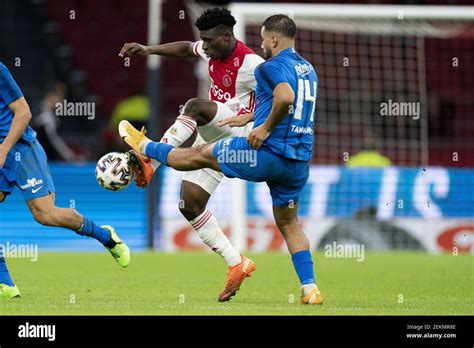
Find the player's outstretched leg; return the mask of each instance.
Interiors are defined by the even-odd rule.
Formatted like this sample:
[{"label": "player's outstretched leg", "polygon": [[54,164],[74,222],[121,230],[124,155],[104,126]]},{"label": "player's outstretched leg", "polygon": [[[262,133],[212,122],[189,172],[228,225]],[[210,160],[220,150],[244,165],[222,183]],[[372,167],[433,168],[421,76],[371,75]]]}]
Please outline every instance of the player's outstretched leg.
[{"label": "player's outstretched leg", "polygon": [[146,161],[150,162],[150,158],[156,159],[160,163],[181,171],[188,171],[205,168],[208,168],[220,171],[220,167],[216,158],[211,154],[215,143],[204,144],[196,145],[190,148],[176,148],[169,144],[158,142],[152,142],[143,132],[139,131],[127,121],[124,120],[119,123],[119,133],[122,138],[132,149],[132,156],[138,156]]},{"label": "player's outstretched leg", "polygon": [[99,226],[87,218],[79,214],[76,210],[68,208],[59,208],[55,206],[54,199],[54,193],[50,195],[36,198],[26,202],[36,221],[45,226],[63,227],[72,230],[80,235],[93,238],[101,242],[104,246],[111,254],[119,265],[124,268],[128,266],[130,262],[130,252],[129,248],[118,236],[113,227],[107,225]]},{"label": "player's outstretched leg", "polygon": [[9,273],[4,256],[3,255],[3,251],[0,247],[0,298],[11,298],[20,297],[20,293],[18,288],[14,283]]},{"label": "player's outstretched leg", "polygon": [[276,223],[286,241],[292,260],[295,269],[301,283],[301,297],[300,302],[303,304],[323,304],[322,296],[316,284],[314,274],[312,257],[310,251],[310,246],[307,238],[298,222],[297,215],[297,210],[298,204],[280,207],[273,205],[273,211]]},{"label": "player's outstretched leg", "polygon": [[[206,127],[210,121],[212,121],[217,114],[219,109],[213,101],[197,98],[192,98],[186,102],[181,113],[173,124],[164,134],[160,142],[168,144],[174,147],[179,147],[193,135],[197,128],[202,127]],[[131,143],[131,140],[125,140],[132,148],[131,167],[135,175],[137,186],[142,187],[148,187],[154,172],[158,169],[161,164],[155,159],[149,159],[140,155],[139,149]],[[127,131],[128,126],[126,122],[119,125],[120,135]],[[142,128],[141,133],[145,136],[146,130]]]}]

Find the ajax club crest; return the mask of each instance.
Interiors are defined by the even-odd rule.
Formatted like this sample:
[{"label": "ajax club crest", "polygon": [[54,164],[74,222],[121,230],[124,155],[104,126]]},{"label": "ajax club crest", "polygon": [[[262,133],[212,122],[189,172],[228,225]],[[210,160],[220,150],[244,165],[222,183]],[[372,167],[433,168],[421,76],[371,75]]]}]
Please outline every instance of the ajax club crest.
[{"label": "ajax club crest", "polygon": [[224,86],[226,87],[230,87],[232,84],[232,79],[230,75],[227,74],[223,76],[222,81]]}]

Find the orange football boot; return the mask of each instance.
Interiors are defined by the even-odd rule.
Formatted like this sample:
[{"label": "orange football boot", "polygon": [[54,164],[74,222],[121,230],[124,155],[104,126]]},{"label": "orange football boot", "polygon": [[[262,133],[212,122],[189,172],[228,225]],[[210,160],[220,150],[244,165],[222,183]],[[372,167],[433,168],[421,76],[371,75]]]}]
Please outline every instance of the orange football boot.
[{"label": "orange football boot", "polygon": [[303,288],[300,300],[301,305],[302,304],[314,304],[319,305],[323,303],[323,299],[321,294],[317,287],[316,287],[312,289],[306,294],[304,294]]},{"label": "orange football boot", "polygon": [[218,301],[221,302],[229,301],[231,297],[235,295],[240,288],[240,286],[246,277],[250,277],[252,272],[256,270],[256,266],[254,262],[242,255],[242,261],[238,264],[229,268],[227,274],[227,279],[224,288],[218,297]]},{"label": "orange football boot", "polygon": [[149,184],[152,178],[153,174],[153,167],[152,169],[151,161],[147,156],[141,155],[135,150],[130,150],[129,152],[130,164],[130,168],[134,174],[134,180],[137,186],[142,188],[146,188]]},{"label": "orange football boot", "polygon": [[119,132],[122,139],[133,149],[129,151],[130,157],[130,166],[135,175],[135,179],[136,185],[143,188],[148,186],[153,175],[153,170],[150,158],[147,156],[140,153],[140,144],[142,141],[149,140],[145,135],[147,130],[143,127],[141,131],[138,131],[131,123],[126,120],[122,120],[119,124]]}]

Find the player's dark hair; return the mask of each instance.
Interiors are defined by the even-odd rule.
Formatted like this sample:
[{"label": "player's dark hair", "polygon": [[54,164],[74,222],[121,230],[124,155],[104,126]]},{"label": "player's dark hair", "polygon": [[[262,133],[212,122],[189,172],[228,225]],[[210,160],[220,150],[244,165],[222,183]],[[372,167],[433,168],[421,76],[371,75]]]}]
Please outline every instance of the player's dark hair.
[{"label": "player's dark hair", "polygon": [[207,10],[200,15],[194,23],[197,28],[201,31],[209,30],[218,26],[224,26],[232,30],[232,29],[236,23],[235,19],[227,9],[223,8],[219,8],[215,7],[217,8],[212,8]]},{"label": "player's dark hair", "polygon": [[262,26],[264,26],[266,31],[271,31],[276,32],[280,34],[285,37],[293,39],[296,35],[296,24],[291,18],[286,15],[282,14],[276,14],[278,15],[273,15],[269,17],[263,22]]}]

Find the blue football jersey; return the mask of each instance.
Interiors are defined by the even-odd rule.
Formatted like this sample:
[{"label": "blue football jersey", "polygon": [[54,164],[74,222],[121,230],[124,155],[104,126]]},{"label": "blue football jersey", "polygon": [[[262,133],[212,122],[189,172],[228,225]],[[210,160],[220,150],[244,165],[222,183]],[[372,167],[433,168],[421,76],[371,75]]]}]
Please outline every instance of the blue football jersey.
[{"label": "blue football jersey", "polygon": [[257,103],[254,118],[254,128],[262,125],[270,114],[272,107],[274,88],[280,83],[285,82],[289,84],[295,93],[295,101],[287,116],[278,124],[262,146],[283,157],[303,161],[311,160],[314,138],[314,132],[313,128],[314,122],[317,91],[318,80],[314,67],[293,49],[289,48],[282,51],[274,57],[259,65],[255,71],[255,75],[257,83],[256,90],[256,97]]},{"label": "blue football jersey", "polygon": [[[0,141],[7,136],[10,129],[14,114],[9,108],[8,105],[22,97],[23,95],[19,87],[13,78],[10,72],[4,64],[0,62]],[[36,138],[36,132],[28,125],[21,138],[30,144],[34,142]]]}]

